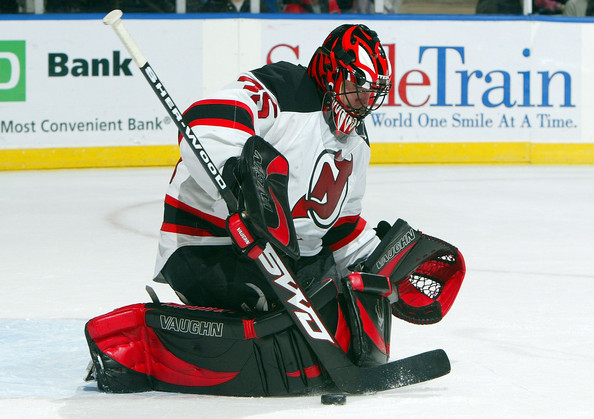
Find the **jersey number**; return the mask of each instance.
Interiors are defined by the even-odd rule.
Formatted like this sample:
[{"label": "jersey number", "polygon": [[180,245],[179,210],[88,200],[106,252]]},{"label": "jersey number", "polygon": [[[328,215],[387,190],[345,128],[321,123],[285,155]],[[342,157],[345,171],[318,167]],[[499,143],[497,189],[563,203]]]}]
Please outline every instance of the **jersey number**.
[{"label": "jersey number", "polygon": [[278,107],[272,99],[270,95],[264,89],[262,85],[255,80],[246,76],[241,76],[238,81],[245,83],[243,88],[253,93],[250,97],[258,107],[258,118],[263,119],[267,118],[270,115],[272,110],[274,118],[278,115]]}]

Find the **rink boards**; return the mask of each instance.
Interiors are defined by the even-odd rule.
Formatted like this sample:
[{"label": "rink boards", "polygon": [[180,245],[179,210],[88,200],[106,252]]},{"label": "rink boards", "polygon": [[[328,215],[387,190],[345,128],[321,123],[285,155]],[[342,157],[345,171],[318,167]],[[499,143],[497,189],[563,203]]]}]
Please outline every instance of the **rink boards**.
[{"label": "rink boards", "polygon": [[[475,163],[594,164],[594,100],[589,92],[594,91],[594,55],[587,49],[594,44],[594,22],[583,19],[534,17],[420,16],[404,15],[384,16],[352,15],[344,17],[326,16],[288,18],[284,15],[240,19],[189,14],[185,15],[124,15],[128,28],[180,109],[234,80],[238,73],[281,60],[307,65],[309,58],[331,29],[345,22],[363,22],[378,32],[394,69],[393,89],[384,106],[366,120],[372,147],[372,164],[414,163]],[[0,27],[0,170],[52,168],[174,165],[178,158],[176,129],[114,33],[102,24],[100,15],[62,15],[26,16],[15,20],[4,15]]]}]

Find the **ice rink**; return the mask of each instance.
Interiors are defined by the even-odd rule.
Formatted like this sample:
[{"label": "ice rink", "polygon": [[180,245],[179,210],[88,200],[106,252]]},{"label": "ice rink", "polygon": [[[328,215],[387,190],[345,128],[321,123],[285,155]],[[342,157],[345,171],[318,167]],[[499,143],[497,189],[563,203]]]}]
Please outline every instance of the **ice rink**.
[{"label": "ice rink", "polygon": [[443,322],[430,326],[414,326],[395,319],[390,350],[394,359],[437,348],[444,348],[452,361],[452,373],[436,380],[375,395],[349,396],[346,406],[322,406],[319,397],[281,398],[237,398],[159,393],[120,395],[98,393],[95,383],[84,383],[83,375],[89,356],[82,328],[88,319],[128,304],[150,301],[144,285],[152,284],[162,301],[180,302],[166,286],[151,283],[164,195],[171,168],[0,172],[0,417],[5,418],[311,418],[591,418],[594,412],[594,167],[574,166],[374,166],[370,168],[364,216],[373,225],[381,219],[404,218],[413,227],[457,245],[465,257],[468,271],[456,303]]}]

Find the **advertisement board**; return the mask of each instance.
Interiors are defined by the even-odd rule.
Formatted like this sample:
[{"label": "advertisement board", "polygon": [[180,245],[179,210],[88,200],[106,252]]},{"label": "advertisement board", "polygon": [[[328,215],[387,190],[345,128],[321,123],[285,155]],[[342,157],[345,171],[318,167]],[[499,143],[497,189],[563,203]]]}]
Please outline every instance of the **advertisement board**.
[{"label": "advertisement board", "polygon": [[[331,30],[343,22],[365,23],[379,33],[393,68],[393,88],[384,106],[365,120],[374,150],[382,150],[380,163],[411,162],[529,162],[538,150],[565,150],[570,161],[577,155],[594,162],[592,147],[594,140],[593,102],[587,92],[592,90],[592,54],[587,50],[594,40],[594,24],[582,21],[526,20],[393,19],[306,19],[205,19],[192,16],[169,15],[158,19],[127,17],[125,24],[181,109],[233,80],[240,73],[280,59],[307,66],[312,54]],[[9,161],[16,159],[16,167],[31,167],[28,158],[54,161],[47,166],[52,167],[76,154],[77,165],[99,157],[136,165],[124,156],[135,153],[148,157],[155,149],[168,165],[175,156],[176,129],[115,35],[98,18],[3,20],[0,26],[0,148],[4,168],[16,168]],[[150,157],[145,164],[160,164]],[[89,165],[106,165],[102,159]]]},{"label": "advertisement board", "polygon": [[[0,30],[0,148],[29,148],[111,146],[171,144],[175,136],[173,126],[145,83],[131,59],[112,33],[98,20],[67,21],[3,21]],[[199,65],[201,44],[187,42],[184,46],[183,79],[177,74],[180,69],[175,64],[175,56],[168,56],[172,65],[162,65],[163,77],[168,78],[171,88],[183,93],[189,89],[200,90],[201,69]],[[145,46],[146,53],[158,58],[171,49],[160,44],[161,36],[170,32],[172,40],[178,35],[175,26],[168,22],[156,20],[149,25],[145,22],[129,21],[130,30],[134,31]],[[184,28],[186,36],[200,39],[200,21]]]}]

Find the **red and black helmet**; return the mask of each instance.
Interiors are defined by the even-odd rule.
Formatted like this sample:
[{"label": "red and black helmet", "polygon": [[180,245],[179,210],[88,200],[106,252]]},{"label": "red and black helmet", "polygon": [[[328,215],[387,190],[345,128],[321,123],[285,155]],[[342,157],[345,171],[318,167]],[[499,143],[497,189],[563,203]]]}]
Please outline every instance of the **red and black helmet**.
[{"label": "red and black helmet", "polygon": [[323,109],[327,121],[331,129],[340,140],[352,132],[368,114],[380,107],[391,88],[391,67],[377,34],[366,26],[361,24],[346,24],[340,26],[331,32],[322,45],[315,52],[308,66],[308,73],[325,95]]}]

